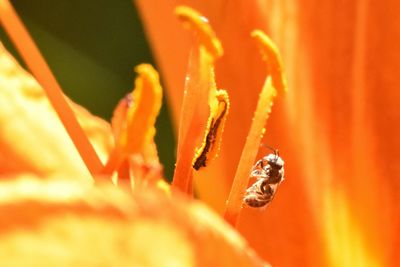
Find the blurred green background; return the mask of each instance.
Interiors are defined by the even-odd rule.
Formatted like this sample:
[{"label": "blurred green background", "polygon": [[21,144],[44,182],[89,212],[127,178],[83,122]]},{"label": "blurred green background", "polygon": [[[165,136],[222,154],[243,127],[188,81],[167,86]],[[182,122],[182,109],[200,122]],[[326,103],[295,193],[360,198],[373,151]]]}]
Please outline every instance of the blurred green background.
[{"label": "blurred green background", "polygon": [[[113,110],[119,100],[132,90],[134,76],[133,69],[135,65],[142,63],[154,63],[151,53],[138,12],[131,0],[120,0],[116,1],[104,0],[88,0],[84,1],[72,0],[16,0],[12,3],[39,47],[66,94],[71,98],[88,109],[93,113],[109,121],[112,115]],[[156,141],[158,146],[160,158],[164,165],[166,177],[170,180],[173,174],[175,142],[164,93],[164,104],[156,125],[157,129]],[[13,48],[2,28],[0,28],[0,37],[5,46],[21,61],[18,55]]]}]

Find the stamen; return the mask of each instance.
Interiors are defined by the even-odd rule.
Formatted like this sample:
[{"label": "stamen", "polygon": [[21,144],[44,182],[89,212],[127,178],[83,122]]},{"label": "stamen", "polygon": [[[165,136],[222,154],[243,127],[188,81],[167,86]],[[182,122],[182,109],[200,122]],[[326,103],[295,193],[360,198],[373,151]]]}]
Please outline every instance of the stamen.
[{"label": "stamen", "polygon": [[159,76],[156,70],[149,64],[141,64],[134,69],[139,74],[135,81],[135,89],[132,94],[132,96],[135,102],[128,110],[127,115],[127,130],[125,135],[122,135],[122,139],[119,141],[119,145],[123,147],[128,154],[143,153],[146,145],[148,145],[153,141],[156,131],[154,126],[162,104],[162,89],[159,80]]},{"label": "stamen", "polygon": [[256,159],[261,140],[265,131],[264,127],[271,111],[273,100],[277,94],[275,86],[281,90],[285,90],[286,84],[284,75],[281,71],[282,67],[278,50],[269,38],[262,32],[258,30],[252,33],[252,35],[260,46],[262,52],[266,55],[265,59],[268,60],[268,68],[269,72],[259,97],[256,110],[254,114],[251,126],[239,163],[228,199],[224,215],[225,220],[234,226],[237,224],[238,219],[242,207],[243,199],[249,181],[251,168]]},{"label": "stamen", "polygon": [[197,39],[190,56],[187,76],[181,114],[178,143],[176,167],[172,184],[180,190],[190,195],[192,191],[193,175],[193,163],[195,168],[199,168],[216,155],[218,150],[219,142],[229,105],[229,101],[227,93],[222,90],[217,90],[214,75],[214,61],[223,54],[222,47],[214,32],[206,19],[196,11],[187,7],[178,7],[175,11],[177,15],[196,35]]},{"label": "stamen", "polygon": [[36,79],[41,84],[60,119],[86,166],[93,177],[96,178],[103,165],[94,149],[77,120],[74,113],[66,101],[61,88],[31,37],[8,0],[0,0],[0,21],[7,33]]},{"label": "stamen", "polygon": [[135,86],[134,91],[120,102],[114,112],[112,120],[112,126],[116,142],[116,145],[106,165],[102,171],[102,175],[110,176],[113,172],[118,170],[123,162],[131,155],[140,154],[146,163],[153,162],[159,163],[156,148],[154,145],[154,136],[156,131],[154,125],[162,104],[162,89],[159,80],[158,72],[149,64],[141,64],[135,68],[138,75],[135,81]]}]

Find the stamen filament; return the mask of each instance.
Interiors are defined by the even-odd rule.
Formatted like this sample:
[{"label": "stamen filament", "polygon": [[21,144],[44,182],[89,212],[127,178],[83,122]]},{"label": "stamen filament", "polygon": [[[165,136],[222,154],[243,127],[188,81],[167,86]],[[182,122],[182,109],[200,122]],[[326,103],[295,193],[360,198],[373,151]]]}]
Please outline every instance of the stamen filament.
[{"label": "stamen filament", "polygon": [[45,60],[14,9],[8,0],[0,0],[0,21],[12,41],[24,60],[26,64],[45,91],[49,99],[82,159],[92,176],[95,177],[103,167],[103,165],[76,118],[74,113],[66,101],[61,88],[57,81],[53,75]]},{"label": "stamen filament", "polygon": [[280,58],[279,53],[276,47],[268,37],[260,30],[252,31],[252,36],[258,43],[267,61],[268,71],[268,76],[260,94],[256,109],[248,136],[245,143],[227,202],[226,208],[224,214],[225,220],[234,226],[236,226],[240,213],[242,207],[243,199],[249,180],[250,171],[256,159],[261,140],[265,131],[264,127],[271,111],[273,100],[277,94],[276,88],[286,92],[286,83]]}]

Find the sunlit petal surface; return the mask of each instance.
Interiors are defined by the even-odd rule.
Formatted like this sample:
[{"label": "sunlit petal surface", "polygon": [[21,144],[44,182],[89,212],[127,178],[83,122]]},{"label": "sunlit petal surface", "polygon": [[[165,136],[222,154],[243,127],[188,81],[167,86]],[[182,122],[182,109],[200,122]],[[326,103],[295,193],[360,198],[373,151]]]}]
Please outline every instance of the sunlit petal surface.
[{"label": "sunlit petal surface", "polygon": [[236,231],[227,224],[204,205],[175,195],[171,198],[150,189],[136,190],[133,196],[127,194],[112,185],[87,186],[62,176],[55,180],[46,182],[32,176],[21,176],[7,182],[0,182],[0,210],[3,215],[0,219],[0,258],[3,266],[141,266],[145,267],[172,266],[269,266],[258,258]]},{"label": "sunlit petal surface", "polygon": [[[43,177],[47,177],[60,172],[73,175],[79,174],[82,179],[82,174],[88,174],[87,170],[75,149],[53,108],[47,99],[43,90],[30,74],[20,67],[7,51],[0,45],[0,143],[0,173],[7,173],[33,172]],[[92,142],[97,152],[104,161],[112,144],[112,137],[110,127],[106,122],[99,118],[91,115],[88,111],[70,101],[76,115],[84,130]]]}]

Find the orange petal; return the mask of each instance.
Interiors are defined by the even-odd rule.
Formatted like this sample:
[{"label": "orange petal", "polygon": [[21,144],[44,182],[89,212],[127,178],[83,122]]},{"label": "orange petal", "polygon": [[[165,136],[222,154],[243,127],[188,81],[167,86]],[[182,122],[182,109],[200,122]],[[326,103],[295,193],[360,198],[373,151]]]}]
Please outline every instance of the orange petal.
[{"label": "orange petal", "polygon": [[[394,1],[387,1],[378,7],[364,1],[356,1],[340,7],[330,0],[321,5],[307,1],[300,4],[284,6],[278,4],[270,9],[269,21],[274,24],[272,35],[282,50],[291,89],[287,96],[286,117],[275,123],[282,129],[277,135],[285,148],[288,165],[286,182],[272,206],[277,209],[257,218],[267,225],[262,235],[273,241],[287,233],[287,229],[296,222],[298,234],[296,239],[304,240],[304,251],[308,256],[299,255],[307,266],[307,259],[313,257],[324,266],[397,266],[398,258],[395,251],[399,242],[399,219],[400,209],[396,206],[400,184],[393,178],[399,176],[400,170],[397,165],[388,163],[399,157],[399,144],[397,136],[400,132],[397,121],[400,114],[398,104],[400,83],[398,79],[400,62],[394,43],[400,40],[400,25],[387,22],[396,19],[400,5]],[[257,215],[253,213],[243,228],[253,227]],[[279,220],[281,226],[272,234],[267,230],[274,226],[272,220]],[[300,198],[304,199],[301,212],[295,209]],[[261,248],[265,241],[259,240],[257,246]],[[293,254],[300,248],[292,247]],[[315,240],[316,246],[306,240]],[[307,213],[312,220],[303,217]],[[317,10],[325,12],[314,15]],[[316,230],[320,239],[314,237]],[[295,182],[289,179],[296,176]],[[379,200],[373,197],[380,195]],[[317,254],[323,257],[311,256]],[[284,213],[277,210],[289,211]],[[310,231],[310,224],[314,230]]]},{"label": "orange petal", "polygon": [[239,234],[201,203],[189,200],[179,195],[169,198],[152,190],[137,190],[134,195],[129,195],[111,185],[101,185],[95,188],[77,183],[61,177],[55,181],[49,182],[40,181],[37,177],[21,177],[9,182],[0,182],[0,212],[8,215],[0,217],[0,261],[6,266],[25,266],[34,263],[38,266],[69,266],[73,264],[81,266],[128,266],[134,264],[140,266],[233,266],[270,266],[258,258]]},{"label": "orange petal", "polygon": [[[54,110],[50,104],[43,90],[33,77],[20,67],[7,51],[0,45],[0,131],[0,169],[0,173],[32,172],[44,177],[49,177],[58,173],[64,173],[78,178],[88,174],[87,170]],[[106,158],[112,145],[112,139],[110,127],[105,121],[92,115],[86,110],[70,101],[73,110],[86,134],[90,139],[98,154],[102,159]]]}]

